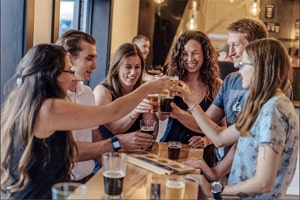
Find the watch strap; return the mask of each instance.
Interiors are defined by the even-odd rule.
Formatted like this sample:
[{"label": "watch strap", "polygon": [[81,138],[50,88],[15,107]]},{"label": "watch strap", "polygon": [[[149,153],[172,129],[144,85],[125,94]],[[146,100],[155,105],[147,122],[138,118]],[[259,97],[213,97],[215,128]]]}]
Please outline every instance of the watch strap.
[{"label": "watch strap", "polygon": [[215,192],[217,193],[212,193],[214,197],[214,199],[218,200],[222,200],[221,192]]},{"label": "watch strap", "polygon": [[[214,199],[218,200],[222,200],[221,192],[222,192],[224,188],[222,184],[218,181],[214,182],[213,183],[213,187],[212,192]],[[216,186],[217,188],[217,189],[215,188]]]}]

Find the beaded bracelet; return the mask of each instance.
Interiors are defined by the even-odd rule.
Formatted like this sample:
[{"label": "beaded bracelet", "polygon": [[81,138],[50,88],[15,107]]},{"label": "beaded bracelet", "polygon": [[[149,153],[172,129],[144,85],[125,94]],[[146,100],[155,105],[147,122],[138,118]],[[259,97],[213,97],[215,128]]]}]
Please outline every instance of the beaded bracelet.
[{"label": "beaded bracelet", "polygon": [[190,108],[186,110],[190,113],[192,113],[192,111],[194,111],[197,105],[197,104],[194,105]]}]

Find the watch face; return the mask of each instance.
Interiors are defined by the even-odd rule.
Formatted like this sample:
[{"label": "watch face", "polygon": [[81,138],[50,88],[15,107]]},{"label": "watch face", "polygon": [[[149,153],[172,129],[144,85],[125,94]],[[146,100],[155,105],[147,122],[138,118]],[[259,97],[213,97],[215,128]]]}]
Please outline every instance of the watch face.
[{"label": "watch face", "polygon": [[113,141],[113,145],[115,149],[116,149],[120,148],[120,144],[119,141],[115,141],[114,143]]},{"label": "watch face", "polygon": [[221,183],[217,182],[215,182],[212,186],[212,191],[216,193],[219,192],[223,191],[222,190],[222,186]]}]

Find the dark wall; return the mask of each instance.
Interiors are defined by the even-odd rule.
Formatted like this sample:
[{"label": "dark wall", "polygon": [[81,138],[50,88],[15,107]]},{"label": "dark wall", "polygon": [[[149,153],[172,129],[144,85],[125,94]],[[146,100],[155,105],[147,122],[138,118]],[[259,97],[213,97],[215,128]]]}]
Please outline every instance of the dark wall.
[{"label": "dark wall", "polygon": [[24,9],[25,5],[24,0],[1,0],[1,48],[0,52],[1,70],[1,105],[4,99],[4,86],[7,81],[12,77],[15,72],[16,67],[23,55],[24,43],[23,35],[24,25]]},{"label": "dark wall", "polygon": [[110,15],[111,17],[111,8],[112,4],[110,0],[93,0],[92,14],[91,19],[91,34],[96,40],[96,45],[98,56],[96,60],[97,67],[94,71],[88,84],[92,89],[101,81],[105,78],[108,68],[109,64],[110,46],[111,20]]},{"label": "dark wall", "polygon": [[149,37],[151,41],[151,48],[148,60],[147,61],[148,64],[160,65],[164,64],[168,53],[171,46],[178,27],[188,1],[189,0],[165,0],[162,4],[158,5],[154,1],[144,0],[140,0],[140,5],[139,22],[138,33],[143,34]]}]

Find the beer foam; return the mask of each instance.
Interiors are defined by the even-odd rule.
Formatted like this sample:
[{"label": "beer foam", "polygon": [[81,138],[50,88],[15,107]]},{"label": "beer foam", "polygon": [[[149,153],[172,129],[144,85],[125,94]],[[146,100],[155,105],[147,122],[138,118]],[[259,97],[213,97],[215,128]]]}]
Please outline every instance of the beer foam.
[{"label": "beer foam", "polygon": [[121,171],[108,170],[108,171],[103,172],[103,176],[107,177],[108,178],[121,178],[125,177],[125,173]]}]

